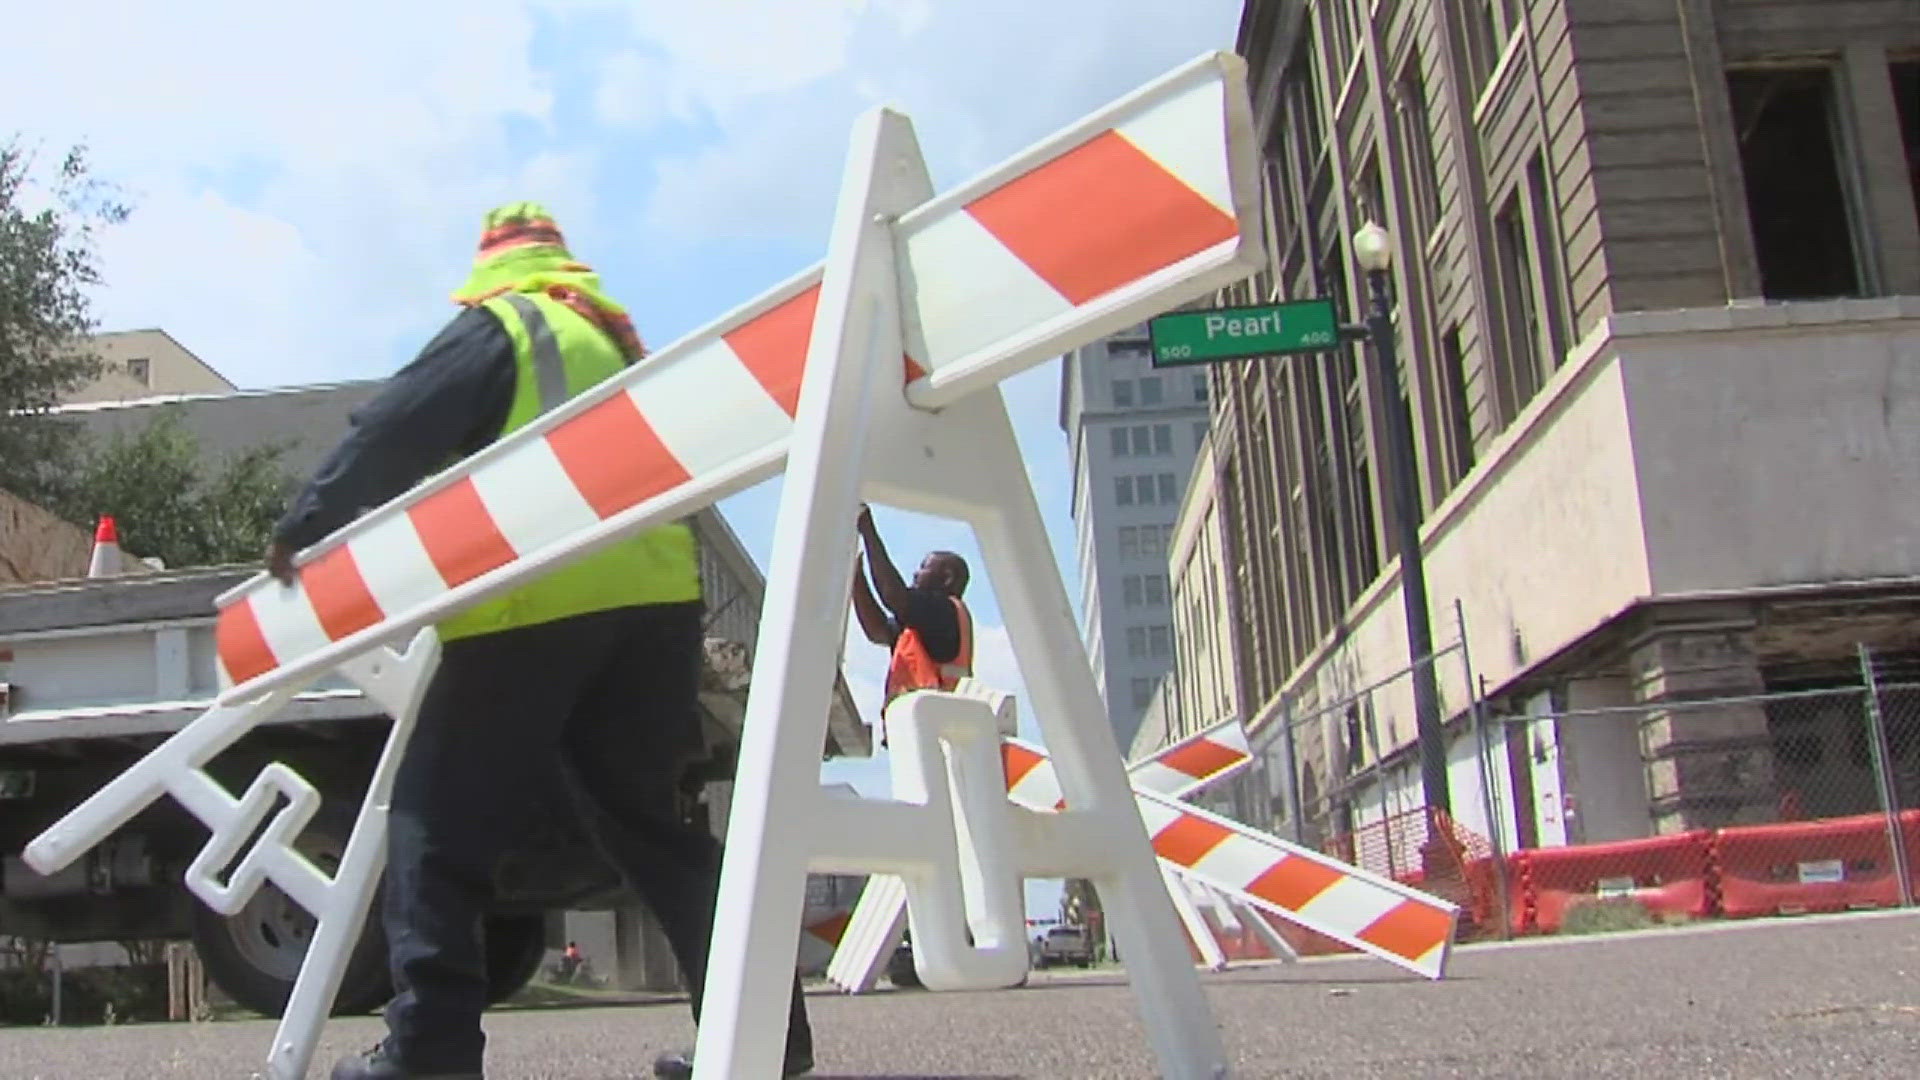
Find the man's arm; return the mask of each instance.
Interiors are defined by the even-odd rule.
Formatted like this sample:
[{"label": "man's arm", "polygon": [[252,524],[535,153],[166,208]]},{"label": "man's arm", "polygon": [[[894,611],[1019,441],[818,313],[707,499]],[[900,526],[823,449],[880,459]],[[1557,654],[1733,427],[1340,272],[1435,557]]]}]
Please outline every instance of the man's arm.
[{"label": "man's arm", "polygon": [[858,512],[857,527],[864,542],[869,570],[880,601],[898,619],[905,617],[909,600],[909,590],[892,562],[872,520],[869,508],[863,504]]},{"label": "man's arm", "polygon": [[891,648],[896,640],[895,629],[870,589],[864,572],[856,560],[852,593],[852,602],[857,619],[867,639],[873,644]]},{"label": "man's arm", "polygon": [[506,331],[489,311],[470,307],[452,320],[413,362],[390,379],[376,397],[353,412],[351,432],[329,455],[277,525],[268,555],[269,569],[283,580],[290,580],[292,554],[340,528],[362,512],[381,506],[428,476],[486,444],[497,434],[511,405],[514,383],[513,347]]}]

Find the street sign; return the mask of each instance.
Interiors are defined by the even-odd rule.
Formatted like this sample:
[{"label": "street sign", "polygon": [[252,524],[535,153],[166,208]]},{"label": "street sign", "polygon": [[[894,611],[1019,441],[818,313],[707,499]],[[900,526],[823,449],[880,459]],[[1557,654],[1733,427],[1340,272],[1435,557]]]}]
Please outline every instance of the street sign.
[{"label": "street sign", "polygon": [[1156,317],[1149,322],[1152,363],[1154,368],[1187,366],[1217,361],[1330,350],[1340,341],[1340,324],[1331,298],[1321,298],[1290,303],[1177,312]]}]

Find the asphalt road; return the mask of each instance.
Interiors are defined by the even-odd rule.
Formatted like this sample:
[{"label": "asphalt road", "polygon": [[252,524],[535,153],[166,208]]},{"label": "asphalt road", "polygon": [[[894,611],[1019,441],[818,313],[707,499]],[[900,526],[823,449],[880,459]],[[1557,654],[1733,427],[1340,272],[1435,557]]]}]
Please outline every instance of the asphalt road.
[{"label": "asphalt road", "polygon": [[[1884,1077],[1920,1074],[1920,913],[1771,922],[1459,950],[1443,983],[1415,980],[1374,959],[1346,958],[1244,968],[1205,978],[1238,1077]],[[857,998],[820,993],[810,1000],[819,1050],[820,1076],[1019,1077],[1149,1077],[1157,1074],[1124,980],[1116,973],[1040,975],[1025,989],[987,993],[884,992]],[[63,1030],[0,1029],[0,1078],[237,1080],[257,1076],[272,1025],[249,1021]],[[623,1007],[503,1012],[490,1015],[490,1075],[498,1080],[618,1080],[644,1076],[656,1051],[687,1044],[692,1032],[683,1003]],[[330,1024],[317,1066],[379,1038],[379,1020],[358,1018]]]}]

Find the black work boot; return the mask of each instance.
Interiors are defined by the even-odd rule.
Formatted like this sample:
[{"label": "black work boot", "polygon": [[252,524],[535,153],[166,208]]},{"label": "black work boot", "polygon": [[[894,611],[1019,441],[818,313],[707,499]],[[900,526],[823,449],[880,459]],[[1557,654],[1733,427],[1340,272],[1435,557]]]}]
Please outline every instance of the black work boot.
[{"label": "black work boot", "polygon": [[[689,1080],[695,1075],[692,1052],[663,1054],[654,1061],[654,1076],[663,1080]],[[782,1065],[782,1078],[801,1077],[812,1071],[813,1065],[811,1054],[790,1051]]]},{"label": "black work boot", "polygon": [[410,1071],[394,1057],[384,1042],[367,1051],[343,1057],[335,1064],[331,1073],[331,1080],[484,1080],[482,1070],[425,1072]]}]

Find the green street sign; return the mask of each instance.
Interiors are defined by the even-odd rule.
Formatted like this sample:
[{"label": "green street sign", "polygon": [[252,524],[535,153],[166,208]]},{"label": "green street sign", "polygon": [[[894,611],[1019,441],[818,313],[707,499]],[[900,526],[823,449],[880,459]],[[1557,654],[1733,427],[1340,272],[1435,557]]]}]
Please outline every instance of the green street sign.
[{"label": "green street sign", "polygon": [[1149,320],[1152,367],[1178,367],[1227,360],[1332,350],[1340,341],[1340,325],[1331,299],[1323,298],[1279,304],[1176,312]]}]

